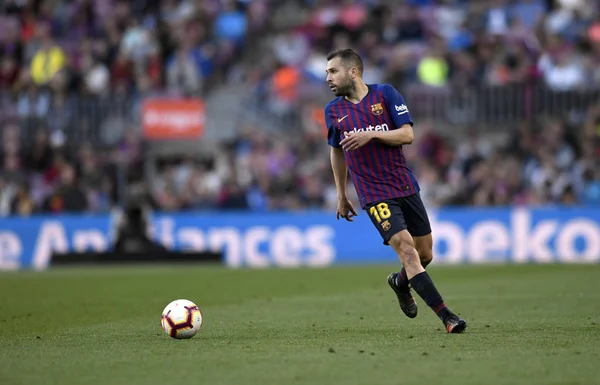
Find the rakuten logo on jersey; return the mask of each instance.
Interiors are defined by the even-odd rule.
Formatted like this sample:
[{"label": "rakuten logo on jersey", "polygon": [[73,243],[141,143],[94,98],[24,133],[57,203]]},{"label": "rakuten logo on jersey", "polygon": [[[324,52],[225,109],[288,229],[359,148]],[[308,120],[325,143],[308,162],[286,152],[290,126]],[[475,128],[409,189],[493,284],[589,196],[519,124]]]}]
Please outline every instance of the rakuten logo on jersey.
[{"label": "rakuten logo on jersey", "polygon": [[368,131],[389,131],[389,126],[385,123],[381,125],[375,125],[377,126],[370,125],[365,128],[356,128],[356,127],[352,130],[343,132],[345,138],[357,132]]}]

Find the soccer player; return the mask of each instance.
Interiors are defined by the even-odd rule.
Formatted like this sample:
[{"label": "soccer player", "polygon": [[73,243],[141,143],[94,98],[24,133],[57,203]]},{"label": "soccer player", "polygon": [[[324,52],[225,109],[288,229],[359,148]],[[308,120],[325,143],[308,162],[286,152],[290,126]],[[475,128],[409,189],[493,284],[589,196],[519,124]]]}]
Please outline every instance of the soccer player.
[{"label": "soccer player", "polygon": [[350,48],[331,52],[327,57],[326,80],[336,98],[325,107],[325,119],[328,130],[328,142],[331,147],[330,156],[338,197],[337,220],[341,217],[351,222],[357,214],[346,193],[346,181],[348,170],[360,200],[361,207],[368,213],[371,220],[382,236],[384,243],[394,249],[403,265],[402,271],[391,273],[388,277],[388,283],[394,291],[406,316],[413,318],[417,316],[417,306],[410,288],[414,289],[417,293],[442,321],[448,333],[461,333],[467,328],[466,321],[449,310],[425,269],[432,259],[432,236],[428,216],[420,196],[418,183],[406,163],[402,147],[413,142],[413,124],[406,104],[399,92],[388,84],[365,84],[362,78],[363,62],[359,55]]}]

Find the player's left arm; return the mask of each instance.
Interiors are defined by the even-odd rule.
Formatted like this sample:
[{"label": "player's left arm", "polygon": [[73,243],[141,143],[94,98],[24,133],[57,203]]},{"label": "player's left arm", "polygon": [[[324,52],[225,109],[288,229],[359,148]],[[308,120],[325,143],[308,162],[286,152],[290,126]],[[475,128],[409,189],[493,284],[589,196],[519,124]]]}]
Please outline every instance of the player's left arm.
[{"label": "player's left arm", "polygon": [[340,142],[343,149],[347,151],[353,151],[365,145],[370,141],[375,139],[382,143],[391,146],[399,146],[412,143],[414,136],[411,124],[405,124],[398,128],[390,131],[366,131],[358,132],[348,136]]},{"label": "player's left arm", "polygon": [[373,139],[376,139],[385,144],[391,146],[399,146],[413,143],[414,135],[412,125],[406,123],[396,129],[389,131],[376,131],[372,132],[373,136]]},{"label": "player's left arm", "polygon": [[405,101],[399,92],[395,88],[390,85],[384,85],[382,90],[386,106],[392,120],[396,128],[389,131],[378,131],[374,132],[374,139],[391,146],[399,146],[409,144],[411,144],[414,138],[413,123],[409,110]]}]

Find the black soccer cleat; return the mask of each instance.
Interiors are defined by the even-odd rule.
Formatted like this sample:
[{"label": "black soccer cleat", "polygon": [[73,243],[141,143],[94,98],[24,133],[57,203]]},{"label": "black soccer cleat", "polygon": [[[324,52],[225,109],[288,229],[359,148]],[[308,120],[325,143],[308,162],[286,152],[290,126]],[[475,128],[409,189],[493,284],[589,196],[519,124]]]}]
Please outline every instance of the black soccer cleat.
[{"label": "black soccer cleat", "polygon": [[451,314],[443,321],[446,329],[447,333],[460,333],[464,332],[467,327],[467,324],[465,320],[461,318],[454,314]]},{"label": "black soccer cleat", "polygon": [[401,309],[407,317],[412,318],[416,318],[418,310],[417,305],[411,292],[409,288],[405,289],[401,288],[397,285],[397,280],[398,272],[393,272],[388,276],[387,280],[389,285],[393,289],[397,296]]}]

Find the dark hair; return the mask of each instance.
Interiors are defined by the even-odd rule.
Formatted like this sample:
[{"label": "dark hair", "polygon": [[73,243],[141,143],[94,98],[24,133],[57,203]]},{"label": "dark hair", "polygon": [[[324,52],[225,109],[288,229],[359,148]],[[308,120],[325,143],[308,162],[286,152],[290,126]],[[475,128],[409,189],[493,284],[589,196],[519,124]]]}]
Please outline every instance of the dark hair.
[{"label": "dark hair", "polygon": [[327,59],[329,61],[337,57],[339,57],[343,63],[347,68],[354,67],[358,69],[360,75],[364,74],[363,73],[363,62],[359,54],[352,49],[348,48],[349,49],[342,49],[334,51],[328,54]]}]

